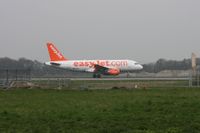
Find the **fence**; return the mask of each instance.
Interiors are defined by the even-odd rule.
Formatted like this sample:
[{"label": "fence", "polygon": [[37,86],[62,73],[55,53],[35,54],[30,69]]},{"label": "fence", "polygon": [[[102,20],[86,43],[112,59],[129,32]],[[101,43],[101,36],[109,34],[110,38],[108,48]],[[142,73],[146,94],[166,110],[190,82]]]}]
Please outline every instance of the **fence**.
[{"label": "fence", "polygon": [[36,79],[32,79],[32,82],[37,85],[41,88],[53,88],[58,89],[56,88],[63,89],[82,89],[80,90],[89,89],[138,89],[159,88],[172,88],[176,87],[177,88],[188,87],[189,80],[187,79],[157,79],[147,79],[122,78],[111,78],[103,79],[83,78],[82,79],[76,78],[71,78],[73,79],[65,78],[44,78],[40,79],[38,78]]},{"label": "fence", "polygon": [[[22,83],[21,81],[27,81],[32,83],[34,83],[30,85],[34,87],[47,88],[57,88],[84,89],[102,89],[123,88],[129,88],[127,89],[134,88],[142,88],[163,87],[167,88],[174,87],[188,87],[188,86],[192,87],[199,86],[199,71],[194,85],[194,79],[192,78],[144,78],[146,77],[140,78],[105,78],[101,79],[85,78],[50,78],[52,77],[44,78],[34,78],[34,80],[31,76],[31,69],[0,69],[0,87],[6,87],[10,85],[14,81],[16,84],[16,81],[20,81],[19,87]],[[26,86],[27,84],[23,85]]]},{"label": "fence", "polygon": [[31,79],[31,69],[0,69],[0,86],[2,87],[9,86],[9,84],[13,81],[30,81]]}]

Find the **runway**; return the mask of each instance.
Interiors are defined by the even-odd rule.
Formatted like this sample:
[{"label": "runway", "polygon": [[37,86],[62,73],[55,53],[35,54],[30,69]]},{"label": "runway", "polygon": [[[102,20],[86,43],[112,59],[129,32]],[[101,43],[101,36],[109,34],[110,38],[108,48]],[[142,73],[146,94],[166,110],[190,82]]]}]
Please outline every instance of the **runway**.
[{"label": "runway", "polygon": [[60,77],[56,78],[50,78],[46,77],[44,78],[33,78],[30,80],[58,80],[62,79],[64,80],[79,81],[176,81],[189,80],[189,78],[184,78],[186,77],[182,78],[58,78]]},{"label": "runway", "polygon": [[132,81],[137,80],[141,80],[142,82],[142,80],[146,81],[150,80],[149,81],[163,80],[164,81],[171,80],[169,81],[174,80],[190,80],[187,78],[70,78],[70,80],[78,81],[83,80],[90,80],[88,81],[93,80],[102,80],[113,81],[114,80],[121,81],[128,80],[126,81],[134,80]]}]

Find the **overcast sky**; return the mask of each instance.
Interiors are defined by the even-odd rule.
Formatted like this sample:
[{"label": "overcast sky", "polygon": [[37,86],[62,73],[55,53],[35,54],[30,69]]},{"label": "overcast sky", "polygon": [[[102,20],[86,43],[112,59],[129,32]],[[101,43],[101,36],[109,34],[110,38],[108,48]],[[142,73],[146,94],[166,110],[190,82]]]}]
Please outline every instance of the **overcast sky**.
[{"label": "overcast sky", "polygon": [[30,59],[35,59],[43,62],[49,60],[46,47],[46,42],[51,42],[55,43],[65,56],[70,59],[131,59],[143,63],[153,62],[160,58],[173,59],[180,60],[191,57],[191,52],[195,52],[200,57],[200,0],[0,0],[0,57],[8,57],[16,59],[23,57]]}]

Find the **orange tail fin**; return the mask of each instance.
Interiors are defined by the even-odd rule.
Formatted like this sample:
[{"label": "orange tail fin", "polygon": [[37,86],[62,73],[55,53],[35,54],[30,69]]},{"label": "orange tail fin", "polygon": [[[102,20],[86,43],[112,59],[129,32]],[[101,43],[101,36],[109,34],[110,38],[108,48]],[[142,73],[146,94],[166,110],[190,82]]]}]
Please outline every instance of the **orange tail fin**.
[{"label": "orange tail fin", "polygon": [[47,46],[50,58],[50,61],[66,61],[67,60],[62,54],[54,45],[53,43],[47,43]]}]

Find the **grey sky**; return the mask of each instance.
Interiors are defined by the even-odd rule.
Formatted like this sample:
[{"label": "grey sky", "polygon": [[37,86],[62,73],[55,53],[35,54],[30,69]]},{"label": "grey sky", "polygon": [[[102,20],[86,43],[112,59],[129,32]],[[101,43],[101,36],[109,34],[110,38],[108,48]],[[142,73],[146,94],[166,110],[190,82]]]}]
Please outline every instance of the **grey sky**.
[{"label": "grey sky", "polygon": [[173,59],[181,59],[190,57],[191,52],[196,52],[199,57],[200,53],[200,0],[69,0],[0,0],[0,47],[0,57],[9,57],[14,58],[25,57],[31,59],[36,59],[40,61],[45,61],[49,59],[46,48],[46,42],[49,41],[54,42],[67,58],[74,59],[117,59],[132,59],[144,63],[155,61],[160,58]]}]

